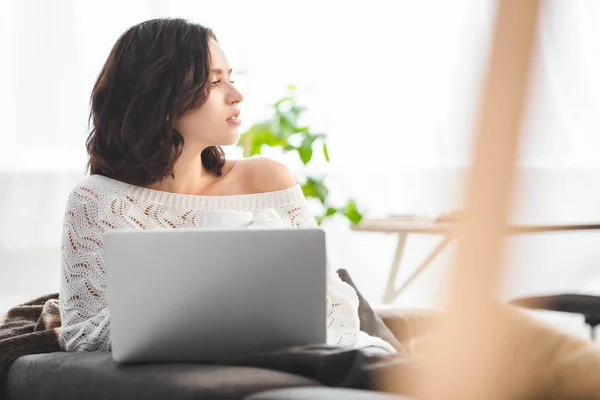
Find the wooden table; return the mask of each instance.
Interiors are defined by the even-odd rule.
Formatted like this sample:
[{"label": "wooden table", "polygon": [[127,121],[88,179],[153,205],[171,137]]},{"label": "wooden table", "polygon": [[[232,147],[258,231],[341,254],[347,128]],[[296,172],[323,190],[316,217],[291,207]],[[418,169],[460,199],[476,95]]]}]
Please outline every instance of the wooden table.
[{"label": "wooden table", "polygon": [[[386,304],[392,303],[431,263],[456,237],[457,223],[447,222],[438,222],[430,220],[409,220],[402,218],[369,219],[352,229],[356,231],[398,234],[398,240],[395,253],[387,280],[386,287],[382,300]],[[410,276],[396,289],[395,284],[407,239],[410,234],[442,235],[442,239]],[[518,234],[571,231],[590,230],[600,230],[600,223],[583,224],[558,224],[536,225],[514,225],[508,227],[507,234]]]}]

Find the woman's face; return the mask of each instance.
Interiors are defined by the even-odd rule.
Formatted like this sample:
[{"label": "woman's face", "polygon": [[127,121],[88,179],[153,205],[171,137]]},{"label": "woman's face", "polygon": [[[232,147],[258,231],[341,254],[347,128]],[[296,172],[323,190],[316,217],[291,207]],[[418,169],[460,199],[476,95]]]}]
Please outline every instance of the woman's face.
[{"label": "woman's face", "polygon": [[242,95],[233,85],[231,78],[231,68],[223,51],[215,40],[210,39],[209,46],[212,62],[210,76],[211,91],[207,100],[201,107],[181,117],[176,124],[176,128],[183,137],[186,145],[206,147],[219,145],[226,146],[235,144],[238,139],[238,128],[241,122],[238,116],[240,112],[238,106],[243,99]]}]

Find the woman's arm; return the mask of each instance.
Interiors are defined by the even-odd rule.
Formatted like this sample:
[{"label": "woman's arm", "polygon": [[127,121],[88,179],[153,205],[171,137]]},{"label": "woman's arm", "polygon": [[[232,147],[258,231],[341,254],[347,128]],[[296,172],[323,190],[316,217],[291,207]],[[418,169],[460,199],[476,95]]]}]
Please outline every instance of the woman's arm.
[{"label": "woman's arm", "polygon": [[66,351],[107,351],[111,350],[110,333],[110,318],[106,301],[106,277],[102,249],[103,228],[98,224],[98,211],[99,195],[91,189],[79,187],[74,190],[69,197],[64,218],[61,256],[62,260],[60,306],[62,323],[61,334],[61,344]]}]

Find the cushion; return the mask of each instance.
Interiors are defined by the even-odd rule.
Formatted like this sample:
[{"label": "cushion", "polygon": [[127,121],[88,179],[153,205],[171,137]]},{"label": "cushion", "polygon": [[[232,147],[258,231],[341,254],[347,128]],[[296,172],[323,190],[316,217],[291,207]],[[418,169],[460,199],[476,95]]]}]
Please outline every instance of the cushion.
[{"label": "cushion", "polygon": [[384,340],[394,347],[399,352],[404,352],[403,346],[401,344],[396,338],[392,332],[372,308],[366,299],[364,298],[359,290],[352,280],[348,272],[344,269],[339,269],[337,272],[341,280],[353,287],[357,294],[359,301],[359,309],[360,329],[369,335],[378,337]]},{"label": "cushion", "polygon": [[402,343],[405,343],[413,339],[427,334],[435,330],[439,322],[441,312],[437,310],[413,309],[383,308],[385,309],[376,310],[377,315],[381,318],[386,325],[393,333],[396,339]]},{"label": "cushion", "polygon": [[115,363],[109,353],[55,353],[23,356],[14,361],[6,376],[6,389],[9,400],[90,399],[179,399],[239,399],[254,393],[276,388],[311,386],[319,386],[317,382],[302,377],[275,371],[257,368],[194,364],[189,363],[124,365]]},{"label": "cushion", "polygon": [[341,400],[409,400],[408,398],[383,393],[359,390],[332,388],[320,387],[322,388],[298,388],[271,390],[252,395],[246,398],[246,400]]}]

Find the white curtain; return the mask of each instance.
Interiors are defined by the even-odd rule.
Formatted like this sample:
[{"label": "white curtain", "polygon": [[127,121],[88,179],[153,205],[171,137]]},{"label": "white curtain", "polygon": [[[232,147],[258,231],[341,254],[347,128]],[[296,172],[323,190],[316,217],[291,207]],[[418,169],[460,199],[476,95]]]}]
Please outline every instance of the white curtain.
[{"label": "white curtain", "polygon": [[[287,84],[296,84],[300,101],[307,106],[307,123],[316,130],[328,133],[332,163],[318,162],[311,172],[328,174],[334,198],[356,197],[371,216],[410,212],[434,215],[459,205],[462,173],[469,162],[473,124],[488,54],[495,8],[494,0],[248,1],[199,1],[131,0],[127,1],[3,0],[0,4],[0,121],[0,307],[57,288],[61,223],[65,197],[84,174],[89,95],[95,79],[114,42],[129,26],[147,19],[164,16],[188,18],[213,28],[238,74],[236,81],[246,98],[242,105],[243,129],[269,115],[268,105],[284,94]],[[520,163],[520,194],[514,218],[535,222],[553,222],[598,219],[600,204],[599,164],[600,130],[600,3],[594,0],[545,0]],[[516,284],[510,294],[572,289],[593,290],[596,237],[590,234],[516,238],[510,262]],[[329,233],[330,256],[336,266],[349,269],[369,298],[378,301],[391,260],[394,240],[391,236],[349,232],[347,222],[338,219],[323,226]],[[448,255],[444,255],[399,301],[399,305],[434,305]],[[413,265],[429,249],[436,238],[416,238],[409,243],[406,262]],[[300,166],[290,160],[290,166],[299,173]],[[230,148],[231,156],[240,156],[236,148]]]}]

